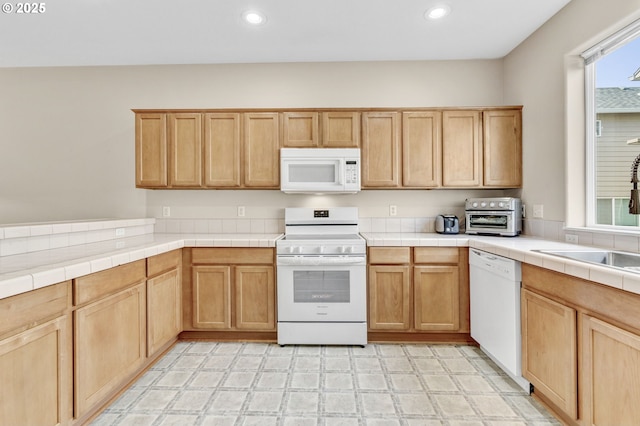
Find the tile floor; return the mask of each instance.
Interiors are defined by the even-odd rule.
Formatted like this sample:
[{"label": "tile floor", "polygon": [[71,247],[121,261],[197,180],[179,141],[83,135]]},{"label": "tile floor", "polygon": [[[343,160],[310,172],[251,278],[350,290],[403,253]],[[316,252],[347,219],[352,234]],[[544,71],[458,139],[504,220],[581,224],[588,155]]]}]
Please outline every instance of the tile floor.
[{"label": "tile floor", "polygon": [[175,346],[94,421],[92,425],[315,425],[385,425],[560,425],[553,417],[500,370],[477,347],[450,345],[371,344],[364,347],[302,346],[281,347],[275,344],[198,342],[182,341]]}]

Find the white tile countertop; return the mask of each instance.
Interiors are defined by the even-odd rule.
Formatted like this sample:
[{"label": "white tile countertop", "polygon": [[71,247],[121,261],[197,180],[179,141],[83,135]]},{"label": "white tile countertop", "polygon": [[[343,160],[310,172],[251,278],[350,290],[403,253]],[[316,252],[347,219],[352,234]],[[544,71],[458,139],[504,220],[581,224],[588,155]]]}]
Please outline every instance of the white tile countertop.
[{"label": "white tile countertop", "polygon": [[173,234],[151,233],[138,236],[103,241],[0,257],[0,298],[4,298],[100,271],[184,247],[275,247],[275,242],[283,234]]},{"label": "white tile countertop", "polygon": [[[148,233],[137,236],[103,241],[0,257],[0,299],[11,296],[159,254],[184,247],[274,247],[277,240],[283,236],[279,233],[217,234],[182,234]],[[470,247],[480,249],[517,260],[631,292],[640,294],[640,274],[561,258],[532,251],[542,249],[583,249],[587,247],[560,242],[522,236],[516,237],[496,237],[474,236],[464,234],[448,235],[433,233],[384,233],[366,232],[361,234],[366,240],[368,246],[419,246]]]}]

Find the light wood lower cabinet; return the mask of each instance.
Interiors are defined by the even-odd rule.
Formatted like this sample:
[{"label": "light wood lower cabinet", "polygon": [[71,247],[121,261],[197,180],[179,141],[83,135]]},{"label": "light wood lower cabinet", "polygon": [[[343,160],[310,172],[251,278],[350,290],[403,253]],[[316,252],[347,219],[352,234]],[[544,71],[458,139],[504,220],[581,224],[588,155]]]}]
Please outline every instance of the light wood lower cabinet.
[{"label": "light wood lower cabinet", "polygon": [[368,287],[369,297],[369,329],[375,331],[434,332],[469,333],[469,295],[465,249],[454,247],[371,247],[369,251]]},{"label": "light wood lower cabinet", "polygon": [[581,330],[582,342],[581,389],[583,390],[583,401],[582,419],[584,425],[607,425],[628,426],[637,425],[640,417],[640,336],[583,313]]},{"label": "light wood lower cabinet", "polygon": [[0,425],[29,425],[48,426],[69,424],[72,418],[72,385],[73,369],[71,317],[71,281],[53,285],[0,300]]},{"label": "light wood lower cabinet", "polygon": [[176,250],[147,259],[147,272],[149,276],[147,280],[147,355],[151,356],[171,342],[176,340],[178,335],[182,330],[182,299],[181,270],[181,250]]},{"label": "light wood lower cabinet", "polygon": [[29,425],[48,426],[68,424],[71,419],[72,398],[71,375],[72,367],[71,344],[71,322],[69,314],[20,333],[10,338],[0,341],[0,425]]},{"label": "light wood lower cabinet", "polygon": [[192,252],[191,297],[191,324],[194,329],[203,329],[223,331],[275,331],[276,324],[275,317],[275,281],[273,249],[251,248],[228,248],[224,249],[212,248],[194,248]]},{"label": "light wood lower cabinet", "polygon": [[522,290],[521,295],[522,353],[522,375],[529,381],[557,406],[561,408],[573,419],[577,419],[577,348],[576,325],[576,310],[527,290]]},{"label": "light wood lower cabinet", "polygon": [[411,325],[410,320],[411,316],[410,269],[409,265],[370,265],[368,277],[369,299],[369,320],[368,327],[373,330],[409,330]]},{"label": "light wood lower cabinet", "polygon": [[76,417],[81,416],[88,409],[108,395],[144,364],[146,356],[145,284],[142,283],[76,310],[75,315],[75,403]]}]

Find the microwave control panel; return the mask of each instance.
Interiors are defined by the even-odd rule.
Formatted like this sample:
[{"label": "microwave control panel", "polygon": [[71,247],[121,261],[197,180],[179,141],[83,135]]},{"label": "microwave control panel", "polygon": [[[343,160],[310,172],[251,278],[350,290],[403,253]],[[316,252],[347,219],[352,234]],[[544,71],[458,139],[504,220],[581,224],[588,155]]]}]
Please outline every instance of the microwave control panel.
[{"label": "microwave control panel", "polygon": [[345,160],[345,174],[346,184],[358,184],[359,165],[357,160]]}]

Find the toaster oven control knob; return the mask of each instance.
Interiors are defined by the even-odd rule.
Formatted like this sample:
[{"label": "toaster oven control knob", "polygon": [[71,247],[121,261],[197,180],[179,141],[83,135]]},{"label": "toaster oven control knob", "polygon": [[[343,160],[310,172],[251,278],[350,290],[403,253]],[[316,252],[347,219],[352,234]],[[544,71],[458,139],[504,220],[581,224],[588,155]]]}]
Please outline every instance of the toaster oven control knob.
[{"label": "toaster oven control knob", "polygon": [[495,208],[495,203],[494,202],[490,202],[489,206],[493,208],[494,206]]},{"label": "toaster oven control knob", "polygon": [[500,208],[504,208],[505,207],[505,203],[503,202],[499,202],[498,205]]},{"label": "toaster oven control knob", "polygon": [[481,202],[480,205],[482,207],[486,207],[487,203],[485,202]]},{"label": "toaster oven control knob", "polygon": [[478,203],[476,202],[472,202],[472,207],[476,208],[478,207]]}]

